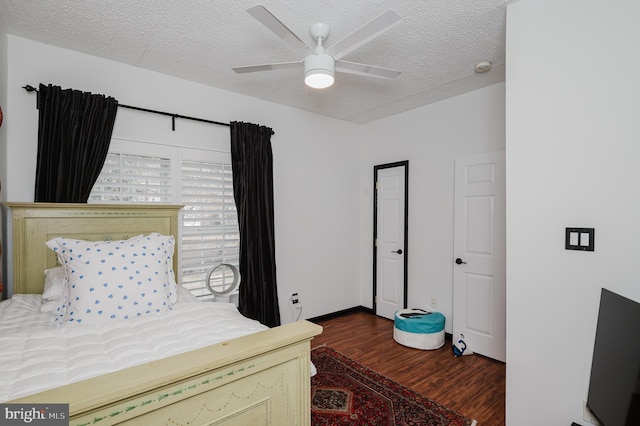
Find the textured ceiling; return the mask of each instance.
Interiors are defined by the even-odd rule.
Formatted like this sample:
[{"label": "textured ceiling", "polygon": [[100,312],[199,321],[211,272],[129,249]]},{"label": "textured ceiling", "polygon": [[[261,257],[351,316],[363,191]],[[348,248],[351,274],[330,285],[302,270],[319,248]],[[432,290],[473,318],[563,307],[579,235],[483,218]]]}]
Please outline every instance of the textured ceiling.
[{"label": "textured ceiling", "polygon": [[[10,34],[168,74],[223,89],[357,123],[364,123],[496,83],[504,81],[506,0],[255,0],[191,0],[187,2],[160,0],[0,0],[0,14]],[[309,45],[315,45],[308,31],[311,24],[322,22],[331,25],[331,33],[325,44],[326,48],[387,10],[393,9],[404,18],[399,24],[346,56],[345,60],[400,70],[402,74],[394,80],[389,80],[339,73],[333,86],[323,90],[310,89],[303,83],[303,69],[283,69],[247,74],[234,74],[231,67],[301,60],[291,47],[246,12],[247,8],[261,3]],[[489,73],[475,74],[474,65],[480,61],[489,61],[494,65]]]}]

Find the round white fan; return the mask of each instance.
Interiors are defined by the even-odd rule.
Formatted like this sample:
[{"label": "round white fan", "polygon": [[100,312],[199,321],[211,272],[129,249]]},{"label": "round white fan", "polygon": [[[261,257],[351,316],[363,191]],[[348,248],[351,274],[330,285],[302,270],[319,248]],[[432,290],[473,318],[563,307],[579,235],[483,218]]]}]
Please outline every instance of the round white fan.
[{"label": "round white fan", "polygon": [[[235,290],[238,284],[240,275],[237,267],[231,264],[224,263],[220,263],[209,270],[205,280],[206,286],[213,295],[219,297],[225,297]],[[233,278],[231,282],[227,279],[227,274],[225,269],[229,269],[231,271]],[[217,284],[211,285],[211,279],[215,273],[214,281],[215,280]]]}]

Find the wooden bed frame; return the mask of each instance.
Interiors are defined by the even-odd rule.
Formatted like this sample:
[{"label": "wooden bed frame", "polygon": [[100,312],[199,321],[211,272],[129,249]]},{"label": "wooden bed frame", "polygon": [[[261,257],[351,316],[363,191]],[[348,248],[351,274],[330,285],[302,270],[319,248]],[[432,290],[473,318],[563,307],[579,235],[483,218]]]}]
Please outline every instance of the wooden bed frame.
[{"label": "wooden bed frame", "polygon": [[[143,424],[148,425],[257,425],[291,426],[310,425],[310,340],[322,331],[321,327],[306,321],[299,321],[196,350],[39,393],[8,402],[36,404],[69,403],[71,425]],[[179,206],[28,203],[6,203],[12,212],[13,230],[13,259],[14,293],[41,293],[43,289],[43,271],[57,265],[56,255],[44,245],[49,239],[62,236],[88,240],[121,239],[152,232],[177,236]]]}]

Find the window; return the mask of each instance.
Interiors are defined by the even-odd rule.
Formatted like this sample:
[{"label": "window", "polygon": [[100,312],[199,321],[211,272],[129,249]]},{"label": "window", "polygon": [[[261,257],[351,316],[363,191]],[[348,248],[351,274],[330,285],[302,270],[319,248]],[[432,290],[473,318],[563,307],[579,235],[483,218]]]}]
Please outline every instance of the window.
[{"label": "window", "polygon": [[[233,182],[229,155],[199,150],[163,147],[159,155],[130,154],[122,152],[110,152],[89,198],[89,203],[175,203],[184,205],[181,215],[179,250],[179,279],[182,286],[190,290],[195,296],[206,299],[212,297],[205,282],[208,270],[221,263],[228,263],[238,266],[239,258],[239,234],[237,216],[233,194]],[[218,268],[211,277],[210,285],[220,290],[228,287],[234,279],[230,268]],[[143,151],[149,151],[148,145]]]},{"label": "window", "polygon": [[165,158],[115,153],[110,152],[107,156],[105,163],[98,179],[95,183],[89,198],[89,202],[104,203],[171,203],[171,181],[170,158]]},{"label": "window", "polygon": [[[230,164],[183,160],[181,170],[181,203],[184,204],[181,236],[182,244],[181,250],[182,256],[182,285],[197,296],[210,296],[205,281],[208,270],[220,263],[230,263],[237,266],[239,261],[239,235],[237,215],[233,194],[233,184]],[[210,285],[221,290],[234,279],[228,268],[221,268],[211,277]]]}]

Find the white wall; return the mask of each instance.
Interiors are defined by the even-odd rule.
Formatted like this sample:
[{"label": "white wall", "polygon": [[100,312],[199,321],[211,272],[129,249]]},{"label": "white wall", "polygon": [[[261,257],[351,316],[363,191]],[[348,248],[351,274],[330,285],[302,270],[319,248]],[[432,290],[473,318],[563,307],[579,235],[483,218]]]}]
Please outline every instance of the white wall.
[{"label": "white wall", "polygon": [[[0,17],[0,106],[6,118],[7,92],[8,54],[8,46],[6,28],[1,16]],[[0,188],[0,202],[6,201],[6,193],[5,189],[6,185],[7,151],[7,125],[3,123],[0,129],[0,184],[3,188]],[[3,240],[0,238],[0,276],[3,277],[3,282],[6,282],[6,273],[7,269],[6,262],[7,257],[1,252],[6,251],[6,246],[3,247]],[[3,218],[4,212],[0,207],[0,237],[4,236],[7,231]],[[4,293],[0,291],[0,300]]]},{"label": "white wall", "polygon": [[[299,292],[304,308],[302,318],[312,317],[358,305],[360,297],[356,284],[359,280],[357,262],[359,220],[360,150],[361,126],[266,102],[115,62],[35,42],[9,35],[8,107],[11,111],[11,124],[8,128],[7,156],[10,160],[6,166],[6,200],[11,201],[33,201],[37,144],[37,111],[35,107],[35,94],[29,94],[20,88],[26,84],[37,86],[39,82],[114,96],[120,103],[220,121],[248,121],[272,127],[276,133],[273,137],[276,247],[279,294],[283,323],[292,320],[287,303],[290,293]],[[172,132],[170,118],[119,109],[113,137],[191,146],[211,143],[228,148],[228,128],[177,120],[177,132]]]},{"label": "white wall", "polygon": [[[8,63],[8,43],[6,30],[4,22],[0,16],[0,105],[5,119],[6,119],[7,109],[7,85]],[[7,147],[7,125],[3,123],[3,124],[0,128],[0,184],[6,181]],[[6,190],[5,192],[4,184],[0,192],[0,202],[6,200]]]},{"label": "white wall", "polygon": [[501,83],[364,125],[363,131],[361,228],[360,249],[360,296],[362,306],[372,307],[372,250],[371,243],[373,232],[373,166],[398,161],[409,160],[408,283],[408,307],[430,308],[431,298],[437,298],[438,308],[447,318],[445,330],[452,333],[453,248],[454,190],[454,161],[457,156],[504,149],[505,143],[504,101],[505,85]]},{"label": "white wall", "polygon": [[[640,251],[640,203],[638,186],[640,181],[640,128],[638,119],[640,92],[640,30],[636,21],[640,13],[640,2],[626,0],[521,0],[508,7],[506,100],[507,208],[507,425],[512,426],[587,424],[582,419],[582,404],[587,395],[594,336],[601,286],[640,302],[640,277],[637,268]],[[595,227],[595,252],[565,251],[564,246],[564,228],[573,227]]]}]

